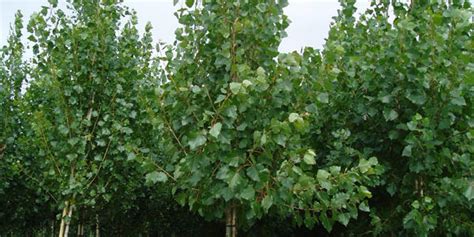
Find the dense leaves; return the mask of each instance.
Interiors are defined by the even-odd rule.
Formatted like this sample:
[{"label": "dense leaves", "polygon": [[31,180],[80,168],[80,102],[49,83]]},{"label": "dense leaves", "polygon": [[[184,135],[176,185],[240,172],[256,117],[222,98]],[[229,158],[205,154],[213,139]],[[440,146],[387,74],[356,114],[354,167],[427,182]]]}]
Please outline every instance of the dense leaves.
[{"label": "dense leaves", "polygon": [[226,216],[228,225],[236,222],[247,236],[283,236],[298,233],[308,235],[310,230],[344,236],[377,235],[406,236],[474,236],[474,191],[473,164],[474,138],[472,7],[468,1],[374,1],[366,12],[356,17],[355,0],[343,0],[323,49],[304,48],[301,52],[279,53],[278,48],[290,21],[284,14],[285,0],[259,1],[185,0],[175,14],[180,23],[174,44],[152,46],[151,25],[147,24],[141,36],[137,31],[137,15],[118,0],[69,0],[65,9],[57,8],[58,0],[48,0],[49,4],[31,16],[25,28],[21,13],[17,12],[7,44],[0,50],[0,233],[23,235],[69,234],[118,236],[141,235],[221,235],[225,225],[215,225]]},{"label": "dense leaves", "polygon": [[[331,117],[326,124],[331,127],[343,126],[351,129],[353,143],[357,147],[377,156],[388,172],[383,177],[383,188],[377,191],[371,212],[375,233],[424,236],[439,233],[468,236],[473,234],[473,205],[471,193],[473,182],[473,147],[473,108],[473,72],[472,9],[468,1],[455,1],[451,4],[413,1],[411,6],[395,1],[390,5],[387,0],[375,5],[356,21],[354,15],[354,1],[346,1],[347,5],[340,13],[331,29],[323,54],[322,77],[330,83],[333,91]],[[363,226],[362,232],[368,227]]]},{"label": "dense leaves", "polygon": [[[308,67],[315,67],[322,60],[311,50],[304,56],[297,53],[279,54],[277,48],[288,24],[288,20],[281,10],[287,4],[283,1],[251,2],[206,1],[194,8],[183,9],[178,12],[179,21],[183,26],[177,29],[175,47],[165,48],[166,70],[162,72],[162,82],[157,94],[157,104],[160,121],[157,128],[161,131],[162,148],[166,156],[167,172],[172,173],[175,184],[173,191],[179,204],[187,204],[206,218],[221,218],[228,208],[236,208],[241,225],[249,224],[272,210],[283,215],[294,216],[297,222],[310,227],[319,222],[329,231],[336,220],[347,226],[350,218],[357,217],[358,205],[372,195],[365,185],[376,183],[369,177],[378,175],[377,160],[355,151],[350,154],[340,154],[354,161],[342,167],[337,164],[327,165],[325,161],[328,157],[327,147],[321,144],[313,145],[309,137],[320,128],[318,112],[320,105],[328,103],[328,93],[312,89],[318,79],[310,77]],[[160,181],[167,179],[164,174],[150,173],[148,178]],[[337,149],[349,148],[346,144]]]},{"label": "dense leaves", "polygon": [[[148,150],[144,147],[145,134],[135,134],[142,129],[146,129],[146,120],[138,105],[140,97],[140,88],[147,86],[146,79],[151,72],[151,26],[146,26],[144,37],[139,37],[136,27],[137,21],[135,14],[115,1],[73,1],[67,6],[73,15],[66,15],[61,9],[55,8],[56,3],[52,0],[51,5],[32,15],[27,26],[33,55],[30,63],[23,63],[19,54],[21,47],[19,36],[21,22],[18,18],[16,34],[12,36],[9,48],[4,48],[5,55],[9,57],[5,62],[7,69],[2,79],[7,81],[7,91],[5,109],[5,126],[15,131],[26,126],[22,139],[26,140],[21,146],[24,152],[22,156],[35,156],[31,159],[21,158],[14,164],[20,171],[23,179],[28,178],[34,186],[33,192],[43,196],[37,202],[48,203],[55,212],[62,208],[66,222],[70,222],[74,210],[78,210],[80,215],[74,215],[80,223],[85,219],[94,219],[97,211],[107,207],[110,202],[119,202],[124,206],[121,210],[127,210],[128,202],[134,202],[142,194],[136,190],[143,186],[142,162],[138,162]],[[21,80],[26,78],[31,80],[22,96],[23,110],[19,114],[15,106],[20,95]],[[22,126],[10,127],[21,113],[25,113]],[[13,137],[6,137],[6,141],[14,140],[18,134],[2,130]],[[29,70],[22,74],[26,66]]]}]

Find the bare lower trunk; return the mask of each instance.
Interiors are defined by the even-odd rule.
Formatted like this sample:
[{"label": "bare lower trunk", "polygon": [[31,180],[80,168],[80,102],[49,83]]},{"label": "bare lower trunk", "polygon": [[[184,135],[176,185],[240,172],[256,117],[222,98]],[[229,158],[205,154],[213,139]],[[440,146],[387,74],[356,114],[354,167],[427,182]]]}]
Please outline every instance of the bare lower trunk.
[{"label": "bare lower trunk", "polygon": [[65,225],[64,237],[67,237],[69,232],[70,222],[72,215],[73,208],[70,204],[67,216],[68,217]]},{"label": "bare lower trunk", "polygon": [[81,223],[78,224],[77,236],[79,237],[83,237],[84,235],[84,225]]},{"label": "bare lower trunk", "polygon": [[[62,215],[60,228],[59,237],[66,237],[68,236],[70,221],[72,216],[72,212],[73,206],[71,202],[72,199],[71,199],[67,201],[66,200]],[[69,177],[69,184],[71,185],[74,180],[75,174],[75,167],[74,164],[71,168],[71,173]],[[72,198],[76,197],[75,196],[74,194]]]},{"label": "bare lower trunk", "polygon": [[236,223],[237,225],[236,214],[236,207],[234,206],[230,206],[226,211],[226,237],[237,237],[237,228]]},{"label": "bare lower trunk", "polygon": [[96,213],[96,237],[100,237],[100,228],[99,217]]},{"label": "bare lower trunk", "polygon": [[51,237],[54,237],[55,229],[55,222],[54,218],[51,222]]},{"label": "bare lower trunk", "polygon": [[59,233],[59,237],[64,237],[66,220],[66,215],[68,214],[69,210],[69,203],[70,202],[66,201],[63,210],[61,218],[60,228]]}]

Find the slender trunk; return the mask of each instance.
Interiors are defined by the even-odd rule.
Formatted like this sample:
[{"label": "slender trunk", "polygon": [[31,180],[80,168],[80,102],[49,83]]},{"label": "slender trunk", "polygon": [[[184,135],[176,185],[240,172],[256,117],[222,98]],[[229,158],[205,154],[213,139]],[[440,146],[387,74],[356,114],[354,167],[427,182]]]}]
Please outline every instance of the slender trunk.
[{"label": "slender trunk", "polygon": [[96,237],[100,237],[100,228],[99,217],[96,213]]},{"label": "slender trunk", "polygon": [[67,213],[68,215],[69,203],[70,202],[66,201],[65,204],[61,218],[60,228],[59,233],[59,237],[64,237],[65,227],[66,220],[65,222],[66,217]]},{"label": "slender trunk", "polygon": [[64,237],[68,237],[69,230],[71,217],[72,217],[72,213],[73,209],[72,205],[70,205],[67,217],[68,217],[68,221],[67,219],[65,226]]},{"label": "slender trunk", "polygon": [[79,237],[83,237],[84,235],[84,225],[80,222],[78,225],[77,236]]},{"label": "slender trunk", "polygon": [[83,212],[82,212],[79,210],[77,210],[76,215],[78,218],[78,225],[77,236],[79,237],[83,237],[84,235],[84,231],[83,216]]},{"label": "slender trunk", "polygon": [[233,209],[232,221],[233,229],[233,237],[237,237],[237,209],[235,206]]},{"label": "slender trunk", "polygon": [[422,197],[424,196],[424,192],[423,189],[424,191],[424,186],[423,177],[420,177],[419,180],[420,194],[421,198]]},{"label": "slender trunk", "polygon": [[[60,231],[59,233],[59,237],[67,237],[68,235],[69,229],[69,225],[72,214],[72,212],[73,206],[72,208],[71,200],[65,202],[65,206],[63,210],[61,221]],[[71,168],[71,173],[69,177],[69,184],[71,185],[74,179],[75,175],[75,167],[74,164]],[[74,194],[73,199],[75,196]],[[67,221],[66,219],[67,216]]]},{"label": "slender trunk", "polygon": [[226,237],[237,237],[237,228],[236,223],[237,225],[236,214],[236,207],[233,205],[226,210]]},{"label": "slender trunk", "polygon": [[51,221],[51,237],[54,237],[55,229],[55,221],[53,218]]}]

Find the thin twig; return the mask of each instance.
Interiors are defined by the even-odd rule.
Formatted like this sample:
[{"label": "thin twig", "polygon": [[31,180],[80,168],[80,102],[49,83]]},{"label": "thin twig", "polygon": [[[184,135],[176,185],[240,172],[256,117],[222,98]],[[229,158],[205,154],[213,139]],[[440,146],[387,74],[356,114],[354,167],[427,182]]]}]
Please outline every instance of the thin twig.
[{"label": "thin twig", "polygon": [[89,187],[94,181],[98,176],[102,167],[103,164],[107,156],[112,139],[110,139],[108,143],[107,147],[100,164],[97,172],[92,180],[86,185],[86,189],[89,188]]}]

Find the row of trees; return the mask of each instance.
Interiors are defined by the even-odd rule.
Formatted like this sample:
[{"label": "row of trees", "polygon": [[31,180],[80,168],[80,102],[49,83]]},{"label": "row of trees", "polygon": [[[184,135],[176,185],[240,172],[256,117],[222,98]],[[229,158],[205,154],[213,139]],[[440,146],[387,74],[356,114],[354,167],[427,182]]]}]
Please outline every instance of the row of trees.
[{"label": "row of trees", "polygon": [[[300,52],[280,53],[278,47],[290,20],[282,12],[288,1],[185,1],[185,7],[175,12],[180,22],[174,45],[153,44],[150,23],[141,36],[138,32],[136,14],[116,0],[68,0],[67,14],[57,6],[57,0],[49,0],[50,5],[32,15],[26,27],[28,46],[24,46],[22,13],[17,13],[7,45],[2,48],[0,64],[2,129],[0,139],[0,232],[36,235],[158,235],[216,234],[223,230],[199,218],[225,222],[226,236],[237,236],[237,230],[251,230],[245,234],[287,235],[294,224],[344,235],[474,235],[474,168],[473,73],[472,9],[468,1],[412,1],[409,5],[396,0],[374,1],[371,8],[356,19],[355,0],[344,0],[331,28],[323,51],[307,47]],[[255,230],[255,223],[265,223],[267,230]],[[25,60],[24,51],[30,50],[33,56]]]}]

